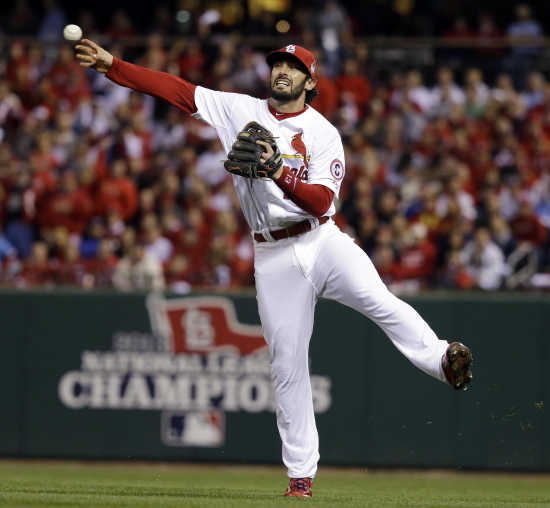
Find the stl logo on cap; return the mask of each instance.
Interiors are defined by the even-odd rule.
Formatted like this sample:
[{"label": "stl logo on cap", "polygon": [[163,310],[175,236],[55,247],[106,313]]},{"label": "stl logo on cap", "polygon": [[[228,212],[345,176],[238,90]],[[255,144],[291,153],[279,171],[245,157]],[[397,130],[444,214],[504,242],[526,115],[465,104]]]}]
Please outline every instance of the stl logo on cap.
[{"label": "stl logo on cap", "polygon": [[292,44],[291,45],[287,45],[285,49],[287,53],[295,53],[296,49],[296,46]]}]

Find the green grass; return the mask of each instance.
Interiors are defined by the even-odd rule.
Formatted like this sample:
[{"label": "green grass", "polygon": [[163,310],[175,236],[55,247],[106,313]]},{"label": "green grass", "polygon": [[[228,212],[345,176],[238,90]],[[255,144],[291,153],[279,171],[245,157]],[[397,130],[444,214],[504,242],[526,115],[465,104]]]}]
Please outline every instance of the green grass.
[{"label": "green grass", "polygon": [[310,500],[282,498],[287,482],[282,468],[260,467],[154,464],[0,461],[0,506],[84,507],[263,507],[287,505],[291,503],[307,503],[312,506],[329,507],[455,507],[482,508],[550,507],[550,475],[509,475],[433,472],[386,472],[321,468],[313,491],[314,497]]}]

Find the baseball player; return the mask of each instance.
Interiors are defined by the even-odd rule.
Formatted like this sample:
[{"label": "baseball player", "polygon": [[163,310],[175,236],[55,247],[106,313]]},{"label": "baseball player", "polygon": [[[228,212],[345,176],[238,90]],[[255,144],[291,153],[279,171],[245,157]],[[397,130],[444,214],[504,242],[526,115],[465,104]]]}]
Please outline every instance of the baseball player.
[{"label": "baseball player", "polygon": [[290,45],[267,54],[267,62],[271,67],[269,100],[262,100],[242,94],[213,91],[168,74],[143,68],[116,58],[92,41],[83,39],[76,48],[81,65],[96,69],[118,84],[164,99],[178,108],[203,120],[215,128],[228,157],[224,167],[233,174],[234,185],[244,214],[252,231],[255,259],[254,264],[258,306],[264,335],[270,351],[277,423],[282,443],[282,456],[290,478],[286,496],[309,497],[319,458],[318,444],[308,367],[308,349],[313,327],[314,309],[318,297],[333,299],[360,312],[380,326],[397,348],[419,369],[457,389],[465,389],[471,378],[472,354],[462,343],[441,340],[413,308],[389,292],[366,253],[347,235],[340,230],[331,218],[335,212],[335,203],[345,172],[344,150],[339,132],[309,104],[316,94],[317,66],[313,53],[297,45]]}]

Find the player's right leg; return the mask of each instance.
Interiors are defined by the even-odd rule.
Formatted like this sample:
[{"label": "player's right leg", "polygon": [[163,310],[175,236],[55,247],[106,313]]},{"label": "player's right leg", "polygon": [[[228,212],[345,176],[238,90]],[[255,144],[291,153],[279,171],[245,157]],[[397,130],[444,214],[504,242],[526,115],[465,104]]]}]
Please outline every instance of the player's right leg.
[{"label": "player's right leg", "polygon": [[313,320],[316,294],[312,285],[304,276],[296,261],[290,239],[267,244],[255,244],[255,276],[258,306],[264,336],[269,346],[276,408],[277,423],[282,442],[283,461],[288,469],[288,476],[292,478],[310,478],[315,476],[319,458],[317,429],[315,423],[309,372],[308,349],[313,327]]}]

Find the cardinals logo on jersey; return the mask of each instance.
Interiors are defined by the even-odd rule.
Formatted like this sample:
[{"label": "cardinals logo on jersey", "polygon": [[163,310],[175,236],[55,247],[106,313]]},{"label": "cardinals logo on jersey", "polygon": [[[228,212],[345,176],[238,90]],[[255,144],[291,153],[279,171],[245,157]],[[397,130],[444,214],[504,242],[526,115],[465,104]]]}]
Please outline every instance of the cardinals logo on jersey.
[{"label": "cardinals logo on jersey", "polygon": [[292,137],[291,144],[292,147],[303,159],[306,170],[309,168],[309,158],[307,155],[307,149],[304,143],[302,137],[304,132],[299,132],[301,133],[296,134]]}]

